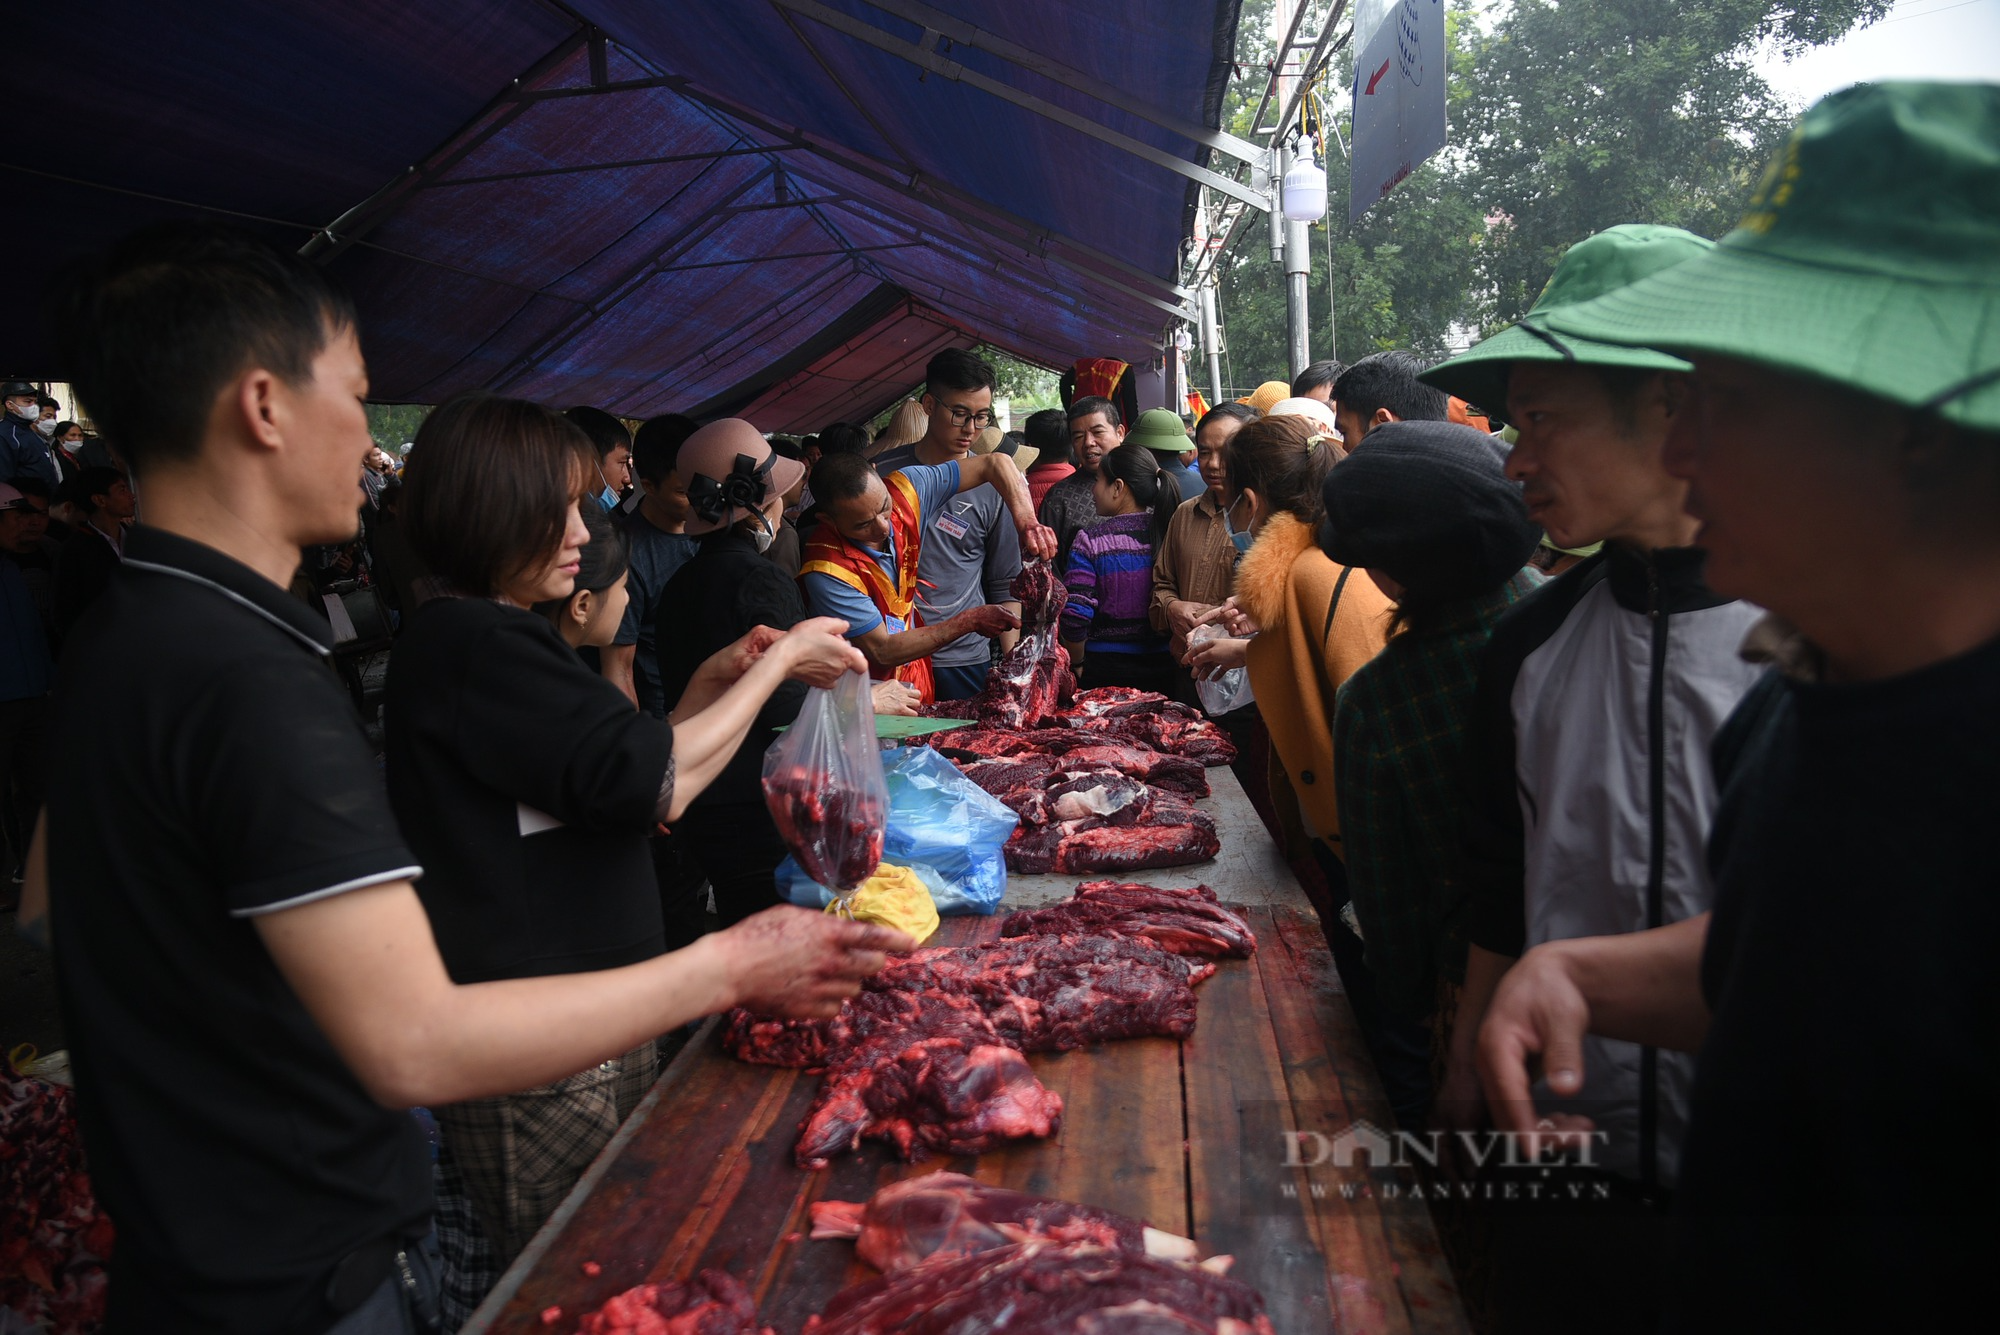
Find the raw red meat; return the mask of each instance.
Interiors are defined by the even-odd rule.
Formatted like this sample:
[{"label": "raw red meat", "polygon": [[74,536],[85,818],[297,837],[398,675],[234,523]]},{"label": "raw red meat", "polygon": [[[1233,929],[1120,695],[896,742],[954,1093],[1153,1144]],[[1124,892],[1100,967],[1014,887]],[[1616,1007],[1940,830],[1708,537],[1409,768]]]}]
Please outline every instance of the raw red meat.
[{"label": "raw red meat", "polygon": [[822,1086],[794,1151],[800,1167],[823,1168],[832,1156],[855,1149],[862,1138],[888,1139],[906,1160],[923,1159],[930,1151],[978,1155],[1007,1139],[1054,1134],[1060,1120],[1062,1099],[1041,1085],[1018,1050],[1005,1046],[980,1008],[970,1000],[936,993],[917,994],[918,1011],[907,1023],[881,1029],[833,1054]]},{"label": "raw red meat", "polygon": [[1093,739],[1089,744],[1072,746],[1062,753],[1062,766],[1068,770],[1097,767],[1114,769],[1155,787],[1169,790],[1191,798],[1206,798],[1211,791],[1202,767],[1198,762],[1138,745]]},{"label": "raw red meat", "polygon": [[1051,629],[1028,634],[990,670],[984,691],[974,702],[975,717],[986,726],[1017,729],[1035,727],[1068,705],[1074,696],[1075,684],[1068,654]]},{"label": "raw red meat", "polygon": [[114,1227],[95,1201],[75,1115],[75,1096],[69,1088],[30,1077],[15,1077],[0,1069],[0,1202],[0,1307],[57,1335],[82,1335],[97,1330],[104,1319],[107,1283],[104,1263],[113,1249]]},{"label": "raw red meat", "polygon": [[1205,719],[1153,713],[1132,713],[1095,719],[1083,726],[1085,731],[1101,736],[1121,738],[1209,766],[1228,764],[1238,756],[1235,745],[1217,725]]},{"label": "raw red meat", "polygon": [[1199,711],[1190,706],[1160,694],[1130,687],[1108,686],[1079,692],[1071,709],[1065,712],[1071,719],[1113,717],[1143,713],[1161,713],[1196,719],[1203,717]]},{"label": "raw red meat", "polygon": [[1119,1038],[1153,1035],[1185,1037],[1195,1026],[1194,986],[1213,974],[1215,967],[1199,957],[1181,957],[1138,935],[1035,935],[972,946],[930,948],[898,958],[866,982],[862,993],[829,1020],[782,1020],[733,1010],[723,1026],[725,1048],[741,1060],[780,1066],[814,1067],[879,1031],[917,1024],[927,995],[974,1003],[1005,1044],[1026,1051],[1061,1051]]},{"label": "raw red meat", "polygon": [[1067,589],[1051,563],[1043,560],[1031,560],[1025,563],[1010,585],[1010,592],[1021,608],[1022,633],[1024,637],[1054,627],[1067,604]]},{"label": "raw red meat", "polygon": [[806,1335],[948,1335],[992,1330],[1057,1335],[1274,1335],[1260,1296],[1247,1286],[1205,1269],[1087,1243],[1028,1242],[962,1256],[940,1255],[905,1270],[856,1285],[835,1296],[822,1314],[806,1323]]},{"label": "raw red meat", "polygon": [[1035,1239],[1064,1243],[1077,1242],[1175,1260],[1193,1259],[1197,1251],[1193,1241],[1148,1227],[1140,1221],[1109,1211],[993,1186],[957,1173],[939,1172],[887,1185],[866,1202],[821,1201],[811,1204],[812,1238],[854,1238],[858,1256],[887,1275],[907,1270],[935,1256],[965,1256]]},{"label": "raw red meat", "polygon": [[991,759],[956,763],[964,774],[988,793],[1003,797],[1011,790],[1039,785],[1057,770],[1059,761],[1055,756],[1037,754],[1002,755]]},{"label": "raw red meat", "polygon": [[973,716],[985,724],[1011,728],[1033,727],[1071,705],[1077,692],[1068,654],[1057,638],[1056,624],[1067,601],[1067,591],[1051,565],[1038,559],[1025,564],[1009,588],[1021,607],[1022,634],[1019,643],[990,671],[984,691],[973,701]]},{"label": "raw red meat", "polygon": [[692,1281],[639,1285],[615,1296],[596,1311],[583,1316],[577,1328],[578,1335],[773,1335],[772,1329],[757,1322],[754,1300],[742,1284],[723,1271],[705,1268]]},{"label": "raw red meat", "polygon": [[1096,818],[1017,830],[1004,847],[1009,869],[1024,875],[1055,873],[1122,872],[1189,865],[1214,858],[1220,850],[1220,841],[1211,819],[1190,807],[1186,815],[1200,818],[1199,822],[1123,826],[1106,824]]},{"label": "raw red meat", "polygon": [[881,862],[886,830],[886,804],[876,795],[845,786],[828,774],[794,766],[766,776],[763,781],[767,804],[781,837],[807,876],[817,883],[835,890],[853,890],[869,879]]},{"label": "raw red meat", "polygon": [[1001,924],[1007,938],[1039,933],[1116,932],[1142,935],[1173,952],[1206,956],[1246,958],[1256,950],[1255,934],[1241,916],[1219,904],[1206,884],[1185,890],[1107,881],[1080,884],[1071,900],[1040,909],[1014,912]]}]

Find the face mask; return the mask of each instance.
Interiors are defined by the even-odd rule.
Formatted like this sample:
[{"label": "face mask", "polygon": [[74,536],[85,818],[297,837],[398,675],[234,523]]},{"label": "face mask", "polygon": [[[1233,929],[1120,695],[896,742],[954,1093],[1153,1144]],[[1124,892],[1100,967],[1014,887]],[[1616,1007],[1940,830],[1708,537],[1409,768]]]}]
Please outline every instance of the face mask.
[{"label": "face mask", "polygon": [[1248,552],[1253,544],[1255,535],[1248,531],[1238,531],[1235,527],[1231,516],[1235,507],[1233,505],[1224,510],[1223,516],[1226,528],[1236,552],[1240,555]]},{"label": "face mask", "polygon": [[752,532],[751,537],[756,551],[760,554],[767,553],[775,541],[775,534],[767,528],[760,528]]},{"label": "face mask", "polygon": [[31,403],[24,405],[16,405],[11,409],[18,417],[31,422],[39,420],[40,411],[39,405]]},{"label": "face mask", "polygon": [[616,509],[619,503],[619,497],[616,491],[606,485],[596,497],[605,512],[610,512]]},{"label": "face mask", "polygon": [[52,420],[35,422],[35,430],[46,437],[53,437],[56,423]]}]

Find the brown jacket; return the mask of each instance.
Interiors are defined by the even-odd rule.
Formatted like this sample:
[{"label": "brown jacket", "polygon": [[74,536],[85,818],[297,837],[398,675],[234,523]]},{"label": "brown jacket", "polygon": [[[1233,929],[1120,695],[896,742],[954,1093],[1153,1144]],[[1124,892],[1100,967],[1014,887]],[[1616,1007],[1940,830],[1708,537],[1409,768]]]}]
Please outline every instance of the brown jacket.
[{"label": "brown jacket", "polygon": [[1222,603],[1229,595],[1235,554],[1220,508],[1207,492],[1183,502],[1175,512],[1155,557],[1150,617],[1155,630],[1168,631],[1166,605],[1177,600],[1212,606]]},{"label": "brown jacket", "polygon": [[[1393,605],[1364,571],[1353,570],[1342,586],[1343,569],[1320,552],[1309,525],[1283,512],[1271,518],[1237,568],[1235,592],[1239,605],[1261,628],[1247,649],[1247,665],[1257,704],[1310,831],[1339,848],[1339,822],[1333,770],[1332,723],[1336,692],[1349,676],[1383,649]],[[1330,625],[1328,616],[1337,584],[1342,588]]]}]

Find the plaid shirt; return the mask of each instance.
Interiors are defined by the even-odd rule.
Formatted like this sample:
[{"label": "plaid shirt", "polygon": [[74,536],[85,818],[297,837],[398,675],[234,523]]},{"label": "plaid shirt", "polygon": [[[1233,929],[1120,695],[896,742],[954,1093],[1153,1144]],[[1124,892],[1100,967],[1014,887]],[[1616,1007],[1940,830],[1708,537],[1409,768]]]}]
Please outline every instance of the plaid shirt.
[{"label": "plaid shirt", "polygon": [[1497,620],[1513,603],[1544,582],[1539,572],[1526,567],[1498,590],[1465,603],[1429,634],[1400,634],[1338,690],[1333,727],[1334,765],[1344,856],[1352,898],[1371,966],[1386,1003],[1409,1018],[1422,1019],[1436,1006],[1439,977],[1462,982],[1466,949],[1467,897],[1454,876],[1453,857],[1466,813],[1469,757],[1466,738],[1482,652]]}]

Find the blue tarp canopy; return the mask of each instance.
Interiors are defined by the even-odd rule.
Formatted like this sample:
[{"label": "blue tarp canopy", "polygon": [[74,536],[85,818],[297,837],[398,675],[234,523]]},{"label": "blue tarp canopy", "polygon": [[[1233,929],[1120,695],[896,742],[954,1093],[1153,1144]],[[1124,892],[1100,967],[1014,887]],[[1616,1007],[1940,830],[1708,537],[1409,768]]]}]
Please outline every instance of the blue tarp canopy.
[{"label": "blue tarp canopy", "polygon": [[[1191,297],[1175,280],[1198,184],[1160,159],[1205,165],[1231,68],[1238,0],[746,0],[728,5],[632,0],[210,0],[180,7],[132,0],[73,0],[29,7],[9,22],[10,48],[39,67],[4,88],[12,199],[1,219],[6,253],[39,287],[62,263],[155,218],[230,215],[325,264],[357,296],[376,397],[426,403],[472,387],[635,415],[743,412],[765,430],[807,430],[876,410],[921,378],[923,361],[940,347],[985,341],[1047,366],[1099,355],[1145,365]],[[62,379],[43,325],[20,307],[0,328],[0,372]]]}]

